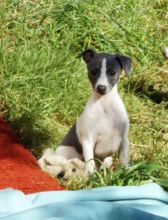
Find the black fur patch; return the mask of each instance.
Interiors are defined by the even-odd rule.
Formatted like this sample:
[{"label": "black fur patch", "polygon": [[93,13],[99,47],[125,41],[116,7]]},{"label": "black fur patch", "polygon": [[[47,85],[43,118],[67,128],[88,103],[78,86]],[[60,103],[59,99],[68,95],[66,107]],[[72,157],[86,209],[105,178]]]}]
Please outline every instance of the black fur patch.
[{"label": "black fur patch", "polygon": [[82,147],[79,141],[76,131],[76,122],[70,129],[69,131],[64,138],[60,144],[60,145],[67,146],[74,147],[78,153],[82,155],[83,154]]}]

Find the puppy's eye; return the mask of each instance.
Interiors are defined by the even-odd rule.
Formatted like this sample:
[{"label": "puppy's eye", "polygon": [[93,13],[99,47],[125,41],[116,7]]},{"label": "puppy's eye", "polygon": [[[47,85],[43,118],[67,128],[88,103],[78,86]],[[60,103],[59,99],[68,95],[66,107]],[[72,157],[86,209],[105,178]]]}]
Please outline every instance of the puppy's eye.
[{"label": "puppy's eye", "polygon": [[92,75],[96,75],[98,72],[98,70],[96,69],[94,70],[92,70],[91,73]]},{"label": "puppy's eye", "polygon": [[76,168],[74,168],[73,167],[72,172],[76,172]]}]

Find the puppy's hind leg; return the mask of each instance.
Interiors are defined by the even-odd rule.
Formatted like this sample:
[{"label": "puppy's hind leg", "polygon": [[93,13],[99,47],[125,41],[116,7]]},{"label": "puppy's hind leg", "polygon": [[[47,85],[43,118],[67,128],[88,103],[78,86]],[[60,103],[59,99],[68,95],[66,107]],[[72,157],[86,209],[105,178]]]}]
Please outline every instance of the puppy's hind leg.
[{"label": "puppy's hind leg", "polygon": [[113,161],[112,156],[108,156],[110,157],[106,157],[103,161],[99,169],[101,170],[106,169],[110,169],[112,167]]}]

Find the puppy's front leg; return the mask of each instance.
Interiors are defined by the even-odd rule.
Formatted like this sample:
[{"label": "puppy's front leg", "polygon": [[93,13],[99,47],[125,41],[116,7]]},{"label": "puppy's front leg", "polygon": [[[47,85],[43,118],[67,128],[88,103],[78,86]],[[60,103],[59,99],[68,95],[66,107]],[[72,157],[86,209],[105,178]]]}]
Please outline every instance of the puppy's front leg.
[{"label": "puppy's front leg", "polygon": [[84,160],[86,164],[85,173],[86,176],[94,174],[93,173],[95,168],[94,155],[94,148],[92,142],[93,141],[84,141],[80,144],[82,144],[83,154]]}]

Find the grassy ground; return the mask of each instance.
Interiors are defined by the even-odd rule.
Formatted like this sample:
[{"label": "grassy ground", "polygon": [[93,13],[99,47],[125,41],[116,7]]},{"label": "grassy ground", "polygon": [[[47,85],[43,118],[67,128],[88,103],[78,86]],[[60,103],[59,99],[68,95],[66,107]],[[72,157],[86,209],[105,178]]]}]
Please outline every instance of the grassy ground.
[{"label": "grassy ground", "polygon": [[[20,137],[22,142],[30,147],[34,154],[38,157],[42,149],[50,146],[55,148],[70,126],[82,111],[91,89],[88,81],[84,61],[76,58],[79,53],[90,46],[98,51],[124,54],[130,56],[133,61],[132,78],[128,80],[124,75],[121,77],[119,90],[127,109],[130,120],[130,134],[131,150],[130,155],[132,163],[139,161],[145,161],[145,167],[149,166],[149,162],[156,161],[160,164],[160,168],[153,168],[158,171],[152,176],[167,179],[168,173],[168,63],[163,56],[162,48],[168,45],[168,37],[167,33],[168,25],[168,0],[133,0],[105,1],[99,0],[95,1],[89,0],[84,1],[80,0],[37,0],[33,1],[3,0],[0,3],[0,113],[11,123]],[[67,183],[68,188],[81,188],[112,184],[139,184],[136,182],[138,178],[130,176],[124,183],[118,183],[119,179],[123,179],[127,176],[124,168],[119,168],[121,172],[116,174],[118,179],[114,181],[114,173],[97,174],[88,182],[79,181]],[[131,170],[131,175],[144,169],[143,164],[139,165]],[[151,172],[148,177],[141,180],[151,179]],[[142,176],[140,172],[137,176]]]}]

